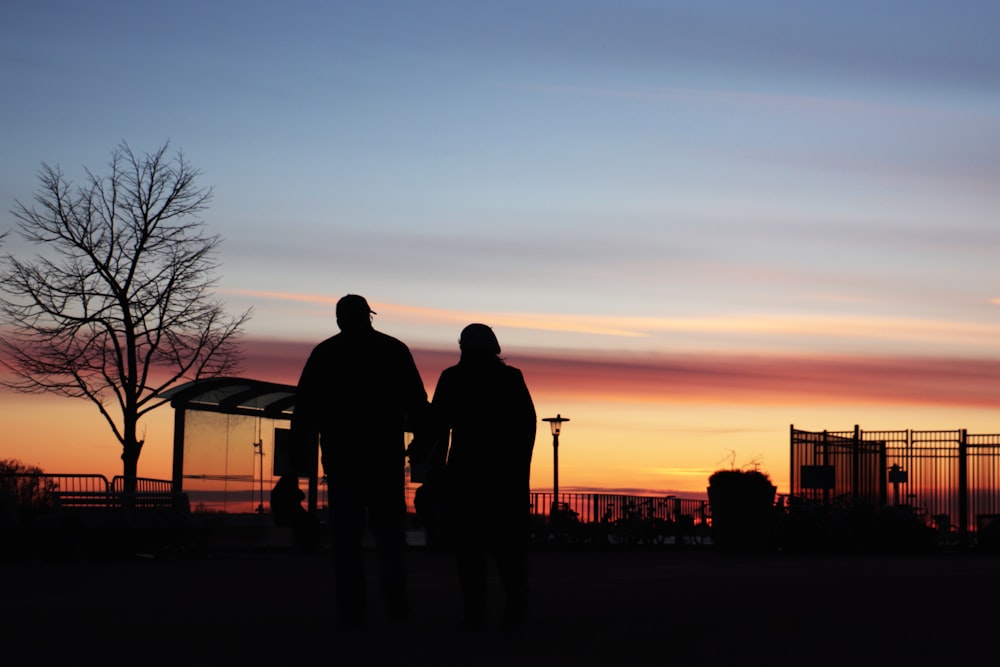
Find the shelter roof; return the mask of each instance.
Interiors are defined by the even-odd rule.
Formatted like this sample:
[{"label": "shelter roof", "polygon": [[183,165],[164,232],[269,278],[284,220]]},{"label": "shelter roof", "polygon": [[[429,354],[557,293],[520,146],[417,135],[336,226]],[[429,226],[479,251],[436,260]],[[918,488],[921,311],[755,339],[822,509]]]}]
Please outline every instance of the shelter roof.
[{"label": "shelter roof", "polygon": [[238,377],[219,377],[192,381],[172,388],[162,395],[170,401],[174,409],[206,411],[238,415],[257,416],[275,419],[290,419],[293,413],[297,390],[295,386]]}]

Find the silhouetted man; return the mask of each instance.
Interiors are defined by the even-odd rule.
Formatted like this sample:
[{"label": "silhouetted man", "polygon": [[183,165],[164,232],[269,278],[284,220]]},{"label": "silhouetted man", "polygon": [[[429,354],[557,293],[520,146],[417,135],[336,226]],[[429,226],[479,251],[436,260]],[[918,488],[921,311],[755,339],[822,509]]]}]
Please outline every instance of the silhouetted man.
[{"label": "silhouetted man", "polygon": [[527,546],[530,516],[529,473],[536,431],[536,415],[533,402],[520,370],[502,361],[498,340],[490,327],[477,323],[468,325],[460,334],[460,362],[442,372],[432,399],[432,415],[437,428],[438,456],[447,451],[444,473],[445,514],[449,545],[455,550],[463,602],[464,624],[470,628],[479,627],[484,621],[488,583],[488,557],[493,555],[505,597],[503,623],[508,626],[522,622],[527,604]]},{"label": "silhouetted man", "polygon": [[327,477],[337,610],[342,625],[362,624],[366,610],[366,590],[362,541],[366,523],[374,536],[379,567],[380,587],[390,618],[399,621],[409,613],[404,566],[405,537],[404,452],[404,431],[408,419],[416,421],[427,407],[427,393],[409,349],[403,342],[372,328],[373,311],[364,297],[350,294],[339,300],[336,308],[337,322],[341,332],[315,346],[300,376],[292,426],[293,438],[302,451],[319,436],[322,464]]}]

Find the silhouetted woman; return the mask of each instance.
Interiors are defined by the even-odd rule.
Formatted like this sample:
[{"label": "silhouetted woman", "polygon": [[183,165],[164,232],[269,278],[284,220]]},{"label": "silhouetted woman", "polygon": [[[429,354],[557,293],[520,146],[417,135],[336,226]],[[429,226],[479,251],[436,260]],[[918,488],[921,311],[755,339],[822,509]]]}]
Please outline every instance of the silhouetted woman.
[{"label": "silhouetted woman", "polygon": [[432,412],[439,428],[438,442],[448,444],[444,478],[445,512],[450,543],[455,552],[462,595],[465,626],[472,628],[479,627],[485,619],[489,555],[493,556],[505,598],[503,624],[512,625],[523,621],[527,599],[527,548],[530,516],[529,475],[536,430],[536,415],[533,402],[520,370],[506,364],[500,356],[500,346],[494,333],[486,324],[469,324],[460,334],[460,362],[442,372],[433,395]]}]

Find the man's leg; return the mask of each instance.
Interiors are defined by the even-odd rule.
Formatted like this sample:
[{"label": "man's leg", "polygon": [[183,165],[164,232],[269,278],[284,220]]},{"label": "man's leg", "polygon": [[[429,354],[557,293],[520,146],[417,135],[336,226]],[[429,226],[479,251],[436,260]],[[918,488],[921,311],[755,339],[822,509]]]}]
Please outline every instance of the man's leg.
[{"label": "man's leg", "polygon": [[336,602],[339,622],[345,625],[354,625],[363,623],[366,611],[366,581],[362,545],[362,541],[365,525],[364,509],[357,494],[350,489],[338,485],[330,488],[330,504],[329,519],[331,534],[331,551],[333,560]]},{"label": "man's leg", "polygon": [[384,494],[377,493],[371,498],[369,523],[375,542],[379,569],[380,591],[384,599],[389,616],[393,620],[401,620],[409,614],[409,604],[406,587],[405,552],[406,547],[405,526],[406,507],[405,498],[401,484],[397,483],[384,487]]},{"label": "man's leg", "polygon": [[481,627],[485,619],[487,600],[488,578],[488,555],[477,539],[473,544],[466,543],[458,545],[456,549],[456,558],[460,587],[463,603],[463,622],[466,627],[472,629]]},{"label": "man's leg", "polygon": [[528,589],[527,564],[527,556],[526,552],[516,547],[500,544],[495,553],[499,579],[505,596],[505,602],[503,614],[503,625],[511,626],[519,624],[523,621],[526,613]]}]

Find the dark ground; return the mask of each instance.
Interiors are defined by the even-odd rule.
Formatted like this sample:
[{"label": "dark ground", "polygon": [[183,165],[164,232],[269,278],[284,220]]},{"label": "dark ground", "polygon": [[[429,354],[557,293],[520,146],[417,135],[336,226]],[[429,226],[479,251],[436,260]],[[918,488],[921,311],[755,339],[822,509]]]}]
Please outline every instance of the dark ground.
[{"label": "dark ground", "polygon": [[[330,622],[328,601],[332,592],[328,556],[299,554],[285,549],[212,551],[202,557],[178,559],[136,557],[120,560],[23,561],[3,565],[1,638],[6,656],[25,654],[40,665],[67,661],[140,665],[263,665],[321,661],[328,665],[875,665],[921,665],[998,664],[996,640],[1000,627],[1000,555],[977,554],[828,556],[812,555],[725,556],[710,548],[613,552],[533,552],[530,558],[532,597],[528,623],[512,631],[499,627],[500,598],[494,587],[490,625],[470,633],[460,628],[458,594],[450,556],[414,547],[408,557],[413,617],[401,624],[389,623],[375,599],[367,627],[347,633]],[[374,554],[369,582],[374,589]]]}]

